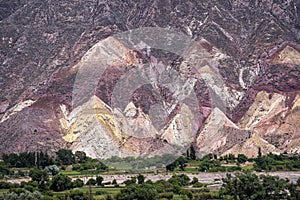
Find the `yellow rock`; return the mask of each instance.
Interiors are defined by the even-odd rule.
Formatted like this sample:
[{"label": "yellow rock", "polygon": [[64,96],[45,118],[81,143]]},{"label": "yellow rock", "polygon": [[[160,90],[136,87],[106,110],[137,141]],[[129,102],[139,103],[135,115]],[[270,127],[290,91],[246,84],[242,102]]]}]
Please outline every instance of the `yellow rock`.
[{"label": "yellow rock", "polygon": [[273,64],[295,64],[300,65],[300,52],[294,48],[288,45],[284,48],[284,49],[279,52],[272,61]]}]

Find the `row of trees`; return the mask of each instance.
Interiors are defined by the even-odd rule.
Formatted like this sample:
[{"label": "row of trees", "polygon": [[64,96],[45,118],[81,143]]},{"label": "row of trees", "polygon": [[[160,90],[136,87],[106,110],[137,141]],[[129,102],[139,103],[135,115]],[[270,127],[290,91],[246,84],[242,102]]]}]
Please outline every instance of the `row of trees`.
[{"label": "row of trees", "polygon": [[3,162],[0,162],[0,178],[7,175],[14,173],[8,169],[13,167],[20,168],[38,168],[43,169],[50,166],[56,165],[60,166],[73,165],[73,170],[80,171],[91,169],[96,169],[102,171],[108,170],[108,167],[97,159],[92,159],[86,156],[86,153],[82,151],[76,151],[74,154],[71,150],[65,149],[61,149],[56,152],[56,157],[55,159],[51,157],[46,153],[42,152],[26,152],[18,154],[13,153],[9,154],[3,154]]},{"label": "row of trees", "polygon": [[300,168],[300,156],[298,155],[285,155],[283,154],[277,155],[270,153],[268,154],[263,156],[259,156],[253,160],[255,160],[255,165],[254,167],[256,171],[288,171],[299,170]]},{"label": "row of trees", "polygon": [[4,154],[3,153],[2,158],[4,162],[5,163],[11,167],[26,168],[39,167],[43,168],[47,166],[52,165],[54,164],[54,160],[46,153],[42,152],[22,152],[24,153],[17,154],[13,153],[9,154]]},{"label": "row of trees", "polygon": [[87,161],[92,160],[88,157],[87,157],[85,152],[81,151],[76,151],[74,155],[71,150],[65,149],[61,149],[56,152],[56,159],[54,159],[47,154],[47,152],[25,152],[18,154],[13,153],[9,154],[3,154],[2,157],[3,161],[11,167],[24,168],[29,168],[36,167],[43,168],[47,166],[55,164],[62,165],[71,165],[77,163],[84,163]]},{"label": "row of trees", "polygon": [[[218,157],[217,155],[213,154],[208,154],[204,156],[200,159],[196,158],[197,162],[199,163],[198,168],[199,171],[208,172],[226,172],[224,171],[230,172],[243,170],[240,165],[248,161],[254,163],[254,171],[291,171],[300,169],[300,155],[291,155],[283,154],[277,155],[270,153],[263,156],[259,153],[257,158],[248,158],[243,154],[238,154],[236,157],[234,154],[230,154]],[[186,167],[191,160],[191,157],[185,156],[181,156],[166,166],[166,171],[174,171],[177,166],[180,170],[184,171]],[[233,165],[224,165],[229,163]],[[188,150],[188,155],[191,155]]]}]

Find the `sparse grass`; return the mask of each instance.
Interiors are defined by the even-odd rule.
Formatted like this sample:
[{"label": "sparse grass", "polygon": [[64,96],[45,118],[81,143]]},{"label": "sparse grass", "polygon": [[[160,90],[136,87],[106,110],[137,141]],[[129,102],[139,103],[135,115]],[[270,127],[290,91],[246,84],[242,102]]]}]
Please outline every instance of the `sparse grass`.
[{"label": "sparse grass", "polygon": [[242,166],[241,165],[242,170],[247,171],[253,171],[254,169],[254,168],[253,164],[248,165]]},{"label": "sparse grass", "polygon": [[[121,189],[122,188],[110,187],[91,187],[92,191],[93,195],[94,194],[98,191],[103,191],[109,194],[114,194],[118,193]],[[83,192],[89,192],[89,187],[87,186],[85,186],[81,188],[77,188],[75,189]]]},{"label": "sparse grass", "polygon": [[115,169],[128,170],[132,169],[132,165],[130,163],[126,162],[107,162],[109,163],[104,163],[106,164],[111,168]]},{"label": "sparse grass", "polygon": [[178,168],[176,168],[175,172],[179,172],[190,173],[198,173],[199,171],[197,168],[193,167],[186,167],[184,171],[182,171]]},{"label": "sparse grass", "polygon": [[[118,193],[120,192],[121,188],[111,187],[91,187],[93,196],[93,199],[98,200],[104,200],[106,196],[106,195],[110,195],[114,196]],[[59,192],[53,192],[54,195],[52,196],[57,197],[61,197],[65,195],[67,193],[71,191],[71,190],[65,190],[67,191]],[[81,191],[85,193],[89,193],[89,187],[87,186],[85,186],[81,188],[77,188],[71,189],[73,190],[77,190]],[[104,191],[102,192],[106,194],[96,195],[96,194],[97,191]]]},{"label": "sparse grass", "polygon": [[77,175],[81,175],[81,172],[77,171],[60,171],[61,174],[69,176]]},{"label": "sparse grass", "polygon": [[196,166],[196,167],[200,165],[201,163],[201,161],[196,160],[192,160],[188,162],[190,166]]}]

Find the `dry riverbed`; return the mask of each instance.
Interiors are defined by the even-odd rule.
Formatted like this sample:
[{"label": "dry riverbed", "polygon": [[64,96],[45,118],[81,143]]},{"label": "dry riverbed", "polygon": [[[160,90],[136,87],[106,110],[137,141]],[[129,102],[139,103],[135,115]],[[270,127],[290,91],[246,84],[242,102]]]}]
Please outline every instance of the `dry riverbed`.
[{"label": "dry riverbed", "polygon": [[[198,173],[184,173],[187,175],[192,179],[194,177],[198,178],[199,182],[204,183],[214,183],[217,179],[221,180],[224,176],[225,177],[228,172],[213,172],[215,173],[207,172],[200,172]],[[260,175],[264,174],[274,176],[278,176],[281,178],[288,178],[291,182],[295,183],[300,176],[300,172],[267,172],[269,173],[263,172],[254,172],[255,174]],[[107,175],[103,175],[99,174],[104,178],[104,182],[111,182],[115,179],[116,180],[118,184],[122,184],[125,180],[129,179],[134,176],[137,176],[137,174],[125,174]],[[163,174],[143,174],[146,178],[146,180],[156,181],[161,179],[166,180],[170,178],[172,178],[170,177],[176,173],[165,173]],[[82,180],[86,183],[88,179],[92,178],[96,178],[96,176],[85,176],[81,175],[83,176],[69,176],[73,179],[77,179],[78,178]],[[19,183],[23,181],[30,181],[30,178],[23,178],[19,179],[7,179],[6,181],[15,183]],[[177,172],[176,174],[182,174],[181,172]],[[236,172],[233,172],[229,174],[233,174]]]}]

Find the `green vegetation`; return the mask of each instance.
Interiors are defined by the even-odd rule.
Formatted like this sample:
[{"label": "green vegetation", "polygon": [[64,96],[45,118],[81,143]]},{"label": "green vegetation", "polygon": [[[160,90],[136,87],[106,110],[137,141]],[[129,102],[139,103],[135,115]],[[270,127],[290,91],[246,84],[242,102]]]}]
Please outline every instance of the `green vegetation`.
[{"label": "green vegetation", "polygon": [[[92,159],[86,156],[85,152],[78,151],[74,153],[68,150],[59,150],[55,159],[50,157],[45,153],[36,153],[8,154],[3,162],[0,162],[0,177],[4,180],[21,176],[30,177],[30,181],[17,184],[4,181],[0,181],[0,200],[5,199],[41,199],[45,200],[50,199],[60,200],[67,199],[73,200],[98,199],[111,199],[115,200],[124,199],[140,199],[144,200],[153,199],[163,200],[170,199],[246,199],[300,199],[299,196],[300,179],[294,184],[286,180],[270,176],[257,176],[250,171],[276,171],[299,170],[299,155],[288,155],[284,154],[278,155],[271,154],[265,155],[261,155],[256,158],[248,158],[242,154],[235,155],[231,154],[219,157],[215,155],[211,154],[206,155],[201,158],[197,158],[192,145],[183,156],[177,157],[169,155],[156,156],[150,159],[129,157],[125,158],[114,157],[104,160]],[[186,174],[178,174],[178,172],[189,172],[195,173],[204,172],[215,172],[217,171],[227,172],[238,171],[240,172],[234,175],[229,175],[221,180],[217,179],[214,181],[214,185],[200,182],[197,178],[190,179]],[[127,173],[129,172],[138,172],[136,176],[132,176],[119,185],[116,180],[106,182],[101,175],[105,173]],[[172,171],[177,173],[167,180],[159,180],[155,182],[146,179],[146,172],[159,173],[164,173],[167,171]],[[124,164],[129,169],[124,171],[108,168],[109,164],[118,165]],[[82,175],[89,178],[86,183],[78,176],[72,180],[70,175]],[[32,159],[25,162],[24,158]],[[23,168],[16,168],[21,165]],[[169,163],[167,166],[163,163]],[[94,175],[92,179],[90,175]]]},{"label": "green vegetation", "polygon": [[46,153],[42,152],[25,152],[23,153],[17,154],[11,153],[13,154],[3,154],[2,157],[3,161],[10,167],[27,168],[36,167],[41,168],[39,167],[43,168],[47,166],[52,165],[54,164],[54,160]]},{"label": "green vegetation", "polygon": [[175,155],[165,154],[161,156],[155,156],[150,158],[146,158],[138,157],[137,158],[131,157],[120,158],[115,156],[112,157],[103,161],[104,165],[110,166],[111,170],[124,171],[130,172],[133,173],[145,172],[150,171],[156,169],[163,169],[165,165],[174,161],[178,156]]},{"label": "green vegetation", "polygon": [[32,181],[36,181],[39,184],[43,184],[47,181],[49,180],[49,176],[47,172],[43,170],[36,169],[32,169],[31,171],[30,169],[29,176],[30,178],[31,176]]},{"label": "green vegetation", "polygon": [[176,167],[179,167],[181,171],[184,171],[186,166],[187,166],[188,160],[189,159],[183,156],[182,156],[178,158],[173,162],[167,165],[166,168],[167,171],[174,171]]},{"label": "green vegetation", "polygon": [[300,192],[296,190],[296,185],[291,183],[287,180],[281,179],[275,176],[269,176],[263,175],[258,177],[258,176],[254,174],[247,173],[245,174],[235,174],[234,177],[229,174],[228,173],[227,177],[222,179],[223,183],[223,186],[220,191],[220,197],[223,199],[249,199],[258,200],[265,199],[263,200],[288,199],[295,200],[300,199]]},{"label": "green vegetation", "polygon": [[173,162],[166,166],[166,171],[178,171],[195,172],[199,171],[204,172],[223,172],[246,171],[295,171],[300,170],[300,156],[296,154],[294,155],[289,155],[283,154],[277,155],[270,153],[269,154],[255,158],[247,158],[244,154],[240,154],[236,157],[235,155],[231,154],[226,155],[218,157],[212,154],[208,154],[204,156],[200,159],[191,160],[191,158],[182,156],[177,159]]},{"label": "green vegetation", "polygon": [[142,184],[140,185],[132,185],[128,186],[120,191],[120,193],[116,196],[116,200],[133,200],[137,199],[142,200],[154,200],[158,199],[158,193],[154,186],[149,184]]},{"label": "green vegetation", "polygon": [[254,169],[257,171],[295,171],[300,169],[300,159],[299,155],[285,155],[283,154],[277,155],[270,153],[267,155],[258,157],[254,159],[255,161]]},{"label": "green vegetation", "polygon": [[66,190],[71,189],[73,185],[72,184],[71,178],[70,178],[67,176],[62,174],[58,174],[56,175],[55,175],[52,179],[50,183],[50,189],[54,191],[62,191]]},{"label": "green vegetation", "polygon": [[70,165],[75,163],[75,155],[71,152],[73,151],[65,149],[61,149],[56,152],[57,156],[57,161],[62,165]]}]

